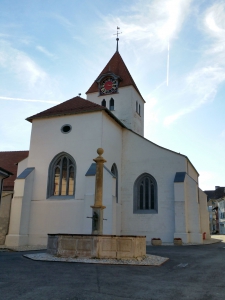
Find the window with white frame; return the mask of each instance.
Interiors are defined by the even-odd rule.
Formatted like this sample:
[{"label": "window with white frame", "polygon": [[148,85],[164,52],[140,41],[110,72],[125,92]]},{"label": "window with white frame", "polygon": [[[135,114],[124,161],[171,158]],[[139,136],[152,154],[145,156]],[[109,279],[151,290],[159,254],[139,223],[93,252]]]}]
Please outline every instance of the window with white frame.
[{"label": "window with white frame", "polygon": [[134,184],[134,195],[133,208],[133,212],[137,214],[152,213],[156,213],[158,212],[157,193],[157,183],[154,177],[151,175],[147,173],[143,173],[143,174],[139,176],[136,180]]},{"label": "window with white frame", "polygon": [[75,193],[75,185],[76,169],[76,165],[75,161],[72,156],[67,153],[63,152],[54,157],[49,166],[48,182],[47,197],[58,197],[73,196]]}]

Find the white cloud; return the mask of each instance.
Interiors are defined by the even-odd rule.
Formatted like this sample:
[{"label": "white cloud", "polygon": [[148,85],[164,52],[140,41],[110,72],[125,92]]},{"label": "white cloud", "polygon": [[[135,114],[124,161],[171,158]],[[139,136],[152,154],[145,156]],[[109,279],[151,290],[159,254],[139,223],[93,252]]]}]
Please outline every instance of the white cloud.
[{"label": "white cloud", "polygon": [[150,94],[145,97],[146,102],[145,105],[145,122],[147,126],[145,127],[149,127],[148,124],[154,122],[158,122],[158,112],[155,110],[154,109],[158,101],[157,100],[154,96],[153,98]]},{"label": "white cloud", "polygon": [[224,38],[225,28],[225,21],[224,17],[225,13],[225,3],[223,2],[218,2],[216,3],[207,9],[205,16],[205,20],[206,29],[208,29],[209,33],[212,35],[221,37],[222,35]]},{"label": "white cloud", "polygon": [[0,99],[10,101],[15,101],[30,102],[35,102],[50,103],[58,104],[61,102],[57,101],[45,100],[32,99],[16,98],[6,97],[0,96]]},{"label": "white cloud", "polygon": [[12,72],[22,81],[24,81],[32,87],[39,81],[45,81],[48,77],[45,71],[42,70],[28,55],[23,52],[12,47],[9,43],[5,42],[0,42],[0,58],[1,56],[0,64],[1,66],[6,68]]},{"label": "white cloud", "polygon": [[138,0],[132,8],[132,11],[120,18],[113,16],[102,17],[105,23],[105,25],[102,31],[107,30],[107,32],[115,30],[115,24],[117,24],[121,29],[124,41],[133,43],[136,42],[143,47],[150,49],[149,50],[162,51],[167,48],[168,40],[171,40],[175,38],[180,30],[185,19],[189,12],[189,8],[192,0],[154,0],[147,4],[145,0]]},{"label": "white cloud", "polygon": [[[54,76],[51,76],[39,65],[26,53],[14,47],[8,42],[0,40],[0,70],[4,70],[4,81],[0,83],[0,87],[2,96],[12,97],[16,97],[20,95],[24,98],[32,99],[34,94],[34,99],[58,99],[61,95],[60,86]],[[15,89],[8,88],[13,85]],[[16,93],[12,91],[16,91]]]},{"label": "white cloud", "polygon": [[68,29],[70,29],[74,27],[74,24],[72,23],[66,18],[58,14],[54,13],[50,15],[52,16],[52,17],[59,21],[59,23]]},{"label": "white cloud", "polygon": [[205,170],[201,170],[203,171],[200,171],[199,181],[199,185],[202,190],[212,190],[216,187],[212,185],[212,182],[216,182],[218,176],[219,175],[215,173],[210,171]]},{"label": "white cloud", "polygon": [[207,10],[203,16],[202,22],[204,26],[203,29],[207,36],[213,38],[205,45],[206,49],[203,53],[202,58],[192,72],[187,75],[184,82],[183,96],[190,99],[189,103],[187,106],[171,115],[167,116],[164,121],[164,125],[169,125],[182,116],[195,110],[206,103],[211,102],[215,99],[219,85],[225,81],[225,3],[219,2],[207,9]]},{"label": "white cloud", "polygon": [[47,56],[53,58],[56,56],[50,52],[43,47],[39,45],[35,47],[38,48],[36,49],[43,53]]}]

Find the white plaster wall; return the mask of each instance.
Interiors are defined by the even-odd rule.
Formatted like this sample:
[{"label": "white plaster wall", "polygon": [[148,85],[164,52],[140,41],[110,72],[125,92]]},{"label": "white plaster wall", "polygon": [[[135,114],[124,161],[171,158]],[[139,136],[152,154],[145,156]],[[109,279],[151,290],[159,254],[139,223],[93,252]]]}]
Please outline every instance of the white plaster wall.
[{"label": "white plaster wall", "polygon": [[83,225],[83,233],[86,234],[91,234],[92,230],[92,218],[91,220],[92,214],[92,210],[91,206],[94,204],[95,192],[95,176],[85,176],[85,187],[84,206]]},{"label": "white plaster wall", "polygon": [[[121,126],[104,112],[97,112],[86,114],[44,119],[34,121],[32,131],[30,151],[28,162],[28,167],[35,167],[35,181],[32,198],[31,205],[29,240],[29,244],[47,244],[47,233],[90,233],[91,228],[90,223],[91,219],[85,218],[90,215],[90,205],[93,205],[94,196],[94,188],[93,183],[89,182],[85,184],[85,175],[93,161],[98,155],[96,151],[101,146],[105,151],[103,155],[107,161],[106,165],[110,170],[113,163],[117,165],[119,176],[121,172],[122,130]],[[52,159],[60,152],[67,152],[75,159],[77,167],[76,178],[76,187],[75,196],[68,199],[46,199],[46,195],[48,178],[48,168]],[[112,176],[107,172],[111,178],[105,184],[105,191],[110,201],[105,213],[109,215],[112,210]],[[70,124],[73,130],[68,134],[62,134],[60,129],[65,124]],[[115,232],[112,228],[113,218],[112,213],[104,233]]]},{"label": "white plaster wall", "polygon": [[187,175],[185,178],[186,188],[186,199],[188,206],[188,231],[191,243],[203,243],[202,236],[200,222],[200,209],[199,205],[198,188],[197,182],[193,180],[194,179]]},{"label": "white plaster wall", "polygon": [[24,159],[18,163],[17,173],[17,177],[27,168],[28,162],[28,158],[26,158]]},{"label": "white plaster wall", "polygon": [[185,233],[187,232],[187,220],[186,215],[187,217],[186,198],[186,190],[185,188],[186,186],[184,182],[175,182],[174,185],[174,191],[175,219],[175,232],[176,234]]},{"label": "white plaster wall", "polygon": [[[148,243],[153,237],[157,238],[159,237],[165,242],[172,242],[175,228],[174,207],[174,179],[176,172],[186,172],[186,158],[183,156],[167,150],[152,143],[129,131],[124,131],[123,139],[122,192],[123,203],[122,204],[122,234],[129,234],[146,235]],[[133,189],[134,183],[138,176],[145,172],[150,174],[156,179],[158,187],[158,214],[133,214]]]},{"label": "white plaster wall", "polygon": [[28,245],[28,239],[30,220],[31,197],[32,195],[34,176],[34,170],[24,179],[16,179],[15,182],[14,192],[14,196],[12,200],[10,218],[10,222],[8,235],[6,236],[6,240],[5,244],[8,246],[13,246]]},{"label": "white plaster wall", "polygon": [[[77,170],[75,200],[84,199],[84,176],[97,154],[96,152],[97,148],[101,147],[102,131],[102,115],[101,111],[96,113],[91,113],[66,116],[36,120],[33,121],[29,156],[28,163],[28,167],[35,167],[35,184],[33,194],[33,200],[46,200],[48,172],[49,164],[56,155],[61,152],[67,152],[75,159]],[[65,124],[70,124],[72,127],[72,131],[67,134],[63,134],[61,131],[61,127]]]},{"label": "white plaster wall", "polygon": [[197,172],[190,162],[187,160],[187,174],[191,177],[197,182],[198,182],[198,174]]},{"label": "white plaster wall", "polygon": [[[128,127],[139,134],[143,136],[144,134],[144,102],[133,86],[126,86],[128,87],[119,88],[118,93],[110,95],[103,95],[99,96],[99,93],[95,93],[87,94],[87,98],[88,100],[101,105],[102,100],[105,99],[106,101],[106,106],[109,110],[109,102],[112,97],[114,99],[115,109],[112,113]],[[136,112],[136,100],[140,105],[141,111],[140,116]]]},{"label": "white plaster wall", "polygon": [[115,163],[117,167],[118,173],[118,202],[121,203],[121,168],[122,162],[123,140],[123,128],[117,123],[113,120],[109,123],[109,119],[108,115],[104,112],[103,114],[102,125],[102,146],[104,150],[104,152],[103,157],[104,157],[106,161],[105,165],[111,172],[112,165]]},{"label": "white plaster wall", "polygon": [[68,233],[75,234],[82,233],[82,223],[84,204],[83,200],[43,200],[39,201],[31,201],[31,218],[29,236],[29,244],[34,245],[43,245],[47,244],[47,234],[54,233]]},{"label": "white plaster wall", "polygon": [[201,233],[206,233],[206,239],[210,239],[211,237],[210,233],[209,216],[208,208],[207,203],[207,196],[200,188],[199,191],[199,197],[200,213],[201,231]]}]

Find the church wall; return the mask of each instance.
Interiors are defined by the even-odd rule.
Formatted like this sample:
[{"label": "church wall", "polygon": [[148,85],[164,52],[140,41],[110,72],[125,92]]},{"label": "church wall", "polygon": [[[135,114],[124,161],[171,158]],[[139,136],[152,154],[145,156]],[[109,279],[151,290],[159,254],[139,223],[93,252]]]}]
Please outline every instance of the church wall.
[{"label": "church wall", "polygon": [[193,178],[197,183],[198,181],[198,174],[197,172],[189,161],[187,161],[187,172],[189,176]]},{"label": "church wall", "polygon": [[[123,154],[122,181],[122,196],[123,200],[122,211],[122,234],[128,234],[147,235],[147,241],[150,242],[151,238],[160,238],[165,242],[172,242],[175,229],[174,204],[174,179],[176,172],[186,172],[186,158],[180,155],[159,147],[135,134],[129,131],[124,131],[123,142],[124,149]],[[138,176],[145,172],[151,174],[157,182],[158,188],[158,213],[154,214],[133,214],[133,191],[134,183]]]},{"label": "church wall", "polygon": [[[102,123],[102,112],[92,113],[67,116],[37,120],[33,121],[30,150],[28,161],[28,166],[35,167],[35,176],[33,192],[31,204],[31,210],[29,240],[29,244],[46,244],[47,240],[47,233],[82,233],[83,227],[85,178],[85,174],[93,161],[93,158],[97,156],[96,149],[101,146],[101,135],[100,135]],[[76,174],[75,195],[68,199],[46,199],[47,195],[48,169],[51,161],[59,152],[67,152],[73,157],[76,162]],[[61,132],[61,127],[65,124],[70,124],[72,127],[72,131],[66,135]]]},{"label": "church wall", "polygon": [[24,159],[18,163],[17,174],[18,177],[27,167],[28,161],[28,157]]},{"label": "church wall", "polygon": [[[90,166],[95,155],[97,156],[96,150],[101,144],[101,135],[98,133],[101,132],[102,120],[101,113],[92,113],[69,116],[36,120],[33,122],[28,166],[35,167],[35,184],[33,192],[33,200],[45,200],[47,192],[48,172],[49,164],[56,155],[61,152],[67,152],[73,157],[76,162],[77,171],[75,199],[84,199],[84,176]],[[61,127],[65,124],[69,124],[73,127],[71,133],[65,134],[61,133]]]},{"label": "church wall", "polygon": [[31,217],[29,235],[29,244],[34,245],[43,245],[47,244],[47,233],[71,233],[75,234],[82,233],[82,223],[84,204],[84,200],[43,200],[41,201],[31,201]]},{"label": "church wall", "polygon": [[[115,110],[111,112],[129,128],[141,135],[145,134],[144,133],[144,101],[133,87],[134,86],[126,86],[128,87],[119,88],[118,93],[109,95],[99,96],[99,93],[95,93],[87,94],[87,98],[88,100],[101,105],[102,100],[105,99],[106,101],[106,106],[109,110],[109,101],[113,97],[115,105]],[[139,115],[136,111],[136,100],[140,106],[141,110]]]},{"label": "church wall", "polygon": [[189,241],[192,243],[202,243],[202,235],[200,223],[200,208],[199,203],[198,186],[197,182],[187,175],[185,180],[186,186],[186,199],[188,211],[188,225]]},{"label": "church wall", "polygon": [[[103,115],[103,126],[102,145],[104,152],[103,157],[108,161],[104,164],[110,171],[112,166],[115,162],[118,170],[118,204],[114,196],[114,202],[113,206],[114,214],[116,214],[116,221],[114,221],[115,226],[113,226],[114,230],[114,234],[120,234],[121,230],[121,197],[122,199],[121,190],[121,185],[122,171],[121,167],[122,163],[123,141],[123,130],[120,125],[110,118],[110,121],[108,116],[105,112]],[[103,200],[103,206],[104,204],[104,198]],[[112,217],[115,218],[115,216]]]},{"label": "church wall", "polygon": [[[47,233],[90,233],[92,227],[88,228],[85,224],[88,215],[90,217],[90,205],[93,205],[94,185],[92,195],[86,195],[85,175],[90,166],[93,162],[93,158],[97,157],[97,148],[102,147],[105,151],[103,155],[107,161],[106,165],[110,171],[113,163],[116,163],[120,177],[121,175],[122,130],[120,125],[111,118],[104,112],[91,113],[37,120],[33,122],[30,150],[28,161],[28,167],[35,167],[35,176],[31,207],[29,234],[29,244],[47,244]],[[67,152],[75,159],[77,168],[76,177],[75,197],[68,199],[46,199],[48,176],[48,169],[51,161],[59,152]],[[120,220],[115,221],[116,210],[121,206],[115,203],[116,199],[112,192],[112,177],[110,174],[110,181],[105,182],[105,198],[108,206],[105,211],[106,218],[109,219],[104,232],[113,234],[120,233]],[[65,124],[70,124],[73,130],[68,134],[61,133],[61,127]],[[93,203],[86,205],[85,201]]]}]

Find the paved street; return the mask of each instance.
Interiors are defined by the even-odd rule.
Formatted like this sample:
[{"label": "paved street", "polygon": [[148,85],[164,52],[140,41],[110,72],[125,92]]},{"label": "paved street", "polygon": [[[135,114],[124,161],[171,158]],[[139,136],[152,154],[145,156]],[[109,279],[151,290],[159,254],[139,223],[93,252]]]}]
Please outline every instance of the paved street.
[{"label": "paved street", "polygon": [[221,242],[216,244],[201,246],[176,246],[147,247],[147,253],[168,257],[171,259],[160,267],[121,266],[113,265],[98,265],[75,263],[47,262],[33,261],[22,256],[26,253],[33,253],[35,252],[14,252],[0,251],[0,300],[20,300],[22,299],[37,300],[55,299],[53,300],[104,299],[109,299],[113,300],[120,299],[171,299],[175,300],[180,299],[200,299],[204,300],[211,299],[225,299],[225,279],[224,275],[225,265],[225,242]]}]

